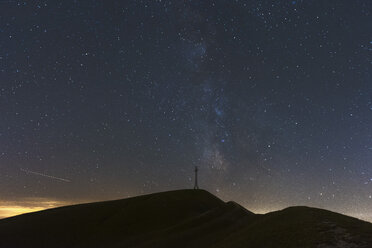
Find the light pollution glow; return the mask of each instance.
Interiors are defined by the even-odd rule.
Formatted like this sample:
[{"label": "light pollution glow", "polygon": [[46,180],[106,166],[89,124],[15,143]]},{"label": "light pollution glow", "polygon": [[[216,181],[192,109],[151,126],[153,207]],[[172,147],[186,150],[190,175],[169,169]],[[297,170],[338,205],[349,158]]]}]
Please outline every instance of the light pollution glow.
[{"label": "light pollution glow", "polygon": [[66,205],[70,205],[73,203],[69,202],[66,202],[53,199],[41,198],[25,198],[21,200],[7,201],[0,201],[0,219],[31,212],[39,211],[47,209],[52,208],[58,207]]}]

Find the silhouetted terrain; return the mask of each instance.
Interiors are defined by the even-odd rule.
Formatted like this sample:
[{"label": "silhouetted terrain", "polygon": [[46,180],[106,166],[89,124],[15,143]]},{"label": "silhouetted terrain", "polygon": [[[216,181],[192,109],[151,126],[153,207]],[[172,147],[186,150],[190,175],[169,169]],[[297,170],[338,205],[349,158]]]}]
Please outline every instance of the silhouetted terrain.
[{"label": "silhouetted terrain", "polygon": [[166,248],[193,247],[213,248],[234,247],[286,248],[293,247],[300,248],[313,247],[320,248],[341,247],[372,247],[372,224],[350,217],[324,210],[306,207],[293,207],[263,215],[257,215],[248,211],[235,202],[226,203],[204,190],[178,190],[141,196],[120,200],[77,205],[57,208],[18,216],[0,220],[0,248],[19,248],[36,247],[40,248],[99,247],[139,247],[143,248],[156,247]]}]

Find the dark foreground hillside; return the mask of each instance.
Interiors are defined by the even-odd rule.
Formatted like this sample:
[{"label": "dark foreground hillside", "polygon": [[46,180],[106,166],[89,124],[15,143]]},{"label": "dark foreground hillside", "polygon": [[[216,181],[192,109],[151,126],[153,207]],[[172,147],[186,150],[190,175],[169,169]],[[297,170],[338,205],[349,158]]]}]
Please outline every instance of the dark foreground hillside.
[{"label": "dark foreground hillside", "polygon": [[79,205],[64,207],[27,214],[0,220],[0,248],[50,248],[113,247],[117,248],[136,247],[146,248],[155,247],[164,248],[187,247],[194,248],[203,247],[224,248],[233,247],[288,248],[292,247],[301,248],[311,247],[322,248],[350,248],[359,247],[372,248],[372,224],[353,218],[324,210],[305,207],[293,207],[263,215],[256,215],[233,202],[224,202],[204,190],[180,190],[142,196],[120,200]]}]

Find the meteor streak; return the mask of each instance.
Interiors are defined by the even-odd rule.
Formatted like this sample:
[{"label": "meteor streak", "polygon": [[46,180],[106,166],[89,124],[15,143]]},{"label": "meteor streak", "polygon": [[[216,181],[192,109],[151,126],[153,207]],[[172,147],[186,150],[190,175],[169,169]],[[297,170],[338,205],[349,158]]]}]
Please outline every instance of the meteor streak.
[{"label": "meteor streak", "polygon": [[30,174],[46,177],[48,178],[57,180],[65,182],[72,182],[68,179],[66,179],[57,177],[50,175],[45,174],[37,172],[31,171],[27,169],[20,168],[20,170],[28,174]]}]

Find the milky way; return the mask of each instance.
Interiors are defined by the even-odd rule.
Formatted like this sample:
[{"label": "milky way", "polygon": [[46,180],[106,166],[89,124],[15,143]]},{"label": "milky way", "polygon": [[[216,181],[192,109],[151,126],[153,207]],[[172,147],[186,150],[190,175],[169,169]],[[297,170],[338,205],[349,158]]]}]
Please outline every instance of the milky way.
[{"label": "milky way", "polygon": [[[119,198],[160,191],[193,187],[193,166],[200,166],[199,186],[210,191],[225,200],[235,200],[252,211],[263,212],[295,205],[304,205],[320,207],[372,220],[372,74],[372,2],[359,0],[315,1],[237,1],[114,1],[0,1],[0,199],[14,202],[29,197],[58,200],[62,202],[79,202]],[[56,176],[69,182],[28,173],[19,169]]]}]

